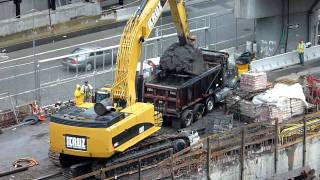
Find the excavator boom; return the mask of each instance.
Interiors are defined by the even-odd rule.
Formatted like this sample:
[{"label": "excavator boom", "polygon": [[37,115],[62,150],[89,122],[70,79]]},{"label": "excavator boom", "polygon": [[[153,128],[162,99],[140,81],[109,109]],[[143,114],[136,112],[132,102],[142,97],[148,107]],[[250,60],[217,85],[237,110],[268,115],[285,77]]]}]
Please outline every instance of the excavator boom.
[{"label": "excavator boom", "polygon": [[184,0],[143,0],[137,11],[129,20],[126,25],[120,41],[120,45],[117,56],[115,78],[112,88],[113,101],[117,108],[124,108],[133,105],[136,101],[135,81],[136,75],[136,68],[141,54],[142,44],[150,35],[154,27],[162,13],[164,8],[169,4],[173,21],[175,25],[180,44],[183,45],[191,41],[185,9],[185,4]]}]

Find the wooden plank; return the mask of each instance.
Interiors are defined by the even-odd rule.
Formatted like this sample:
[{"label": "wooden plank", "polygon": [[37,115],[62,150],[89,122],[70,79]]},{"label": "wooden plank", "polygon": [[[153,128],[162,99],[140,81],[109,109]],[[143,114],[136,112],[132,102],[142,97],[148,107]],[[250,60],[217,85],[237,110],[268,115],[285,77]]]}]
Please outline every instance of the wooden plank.
[{"label": "wooden plank", "polygon": [[206,150],[202,149],[200,149],[196,151],[192,151],[188,153],[181,156],[175,157],[175,159],[176,161],[183,160],[186,158],[196,155],[198,155],[202,154],[206,152]]},{"label": "wooden plank", "polygon": [[181,164],[174,166],[174,170],[177,170],[181,168],[186,167],[190,165],[198,163],[197,164],[203,163],[203,159],[199,158],[198,159],[194,159],[191,161],[187,161]]}]

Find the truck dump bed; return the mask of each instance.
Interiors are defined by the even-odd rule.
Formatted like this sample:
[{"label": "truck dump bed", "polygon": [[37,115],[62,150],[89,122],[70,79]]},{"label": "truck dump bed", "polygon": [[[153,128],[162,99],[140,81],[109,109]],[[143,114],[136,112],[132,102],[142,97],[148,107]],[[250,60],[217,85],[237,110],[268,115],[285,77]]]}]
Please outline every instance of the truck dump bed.
[{"label": "truck dump bed", "polygon": [[184,109],[191,108],[195,104],[203,100],[207,97],[213,94],[222,88],[224,83],[223,80],[223,66],[226,64],[227,56],[225,53],[203,50],[203,56],[205,61],[207,65],[207,69],[208,70],[197,76],[191,75],[171,74],[165,78],[158,77],[150,82],[145,84],[144,95],[144,102],[154,103],[156,109],[161,112],[166,117],[170,117],[181,118],[181,113]]}]

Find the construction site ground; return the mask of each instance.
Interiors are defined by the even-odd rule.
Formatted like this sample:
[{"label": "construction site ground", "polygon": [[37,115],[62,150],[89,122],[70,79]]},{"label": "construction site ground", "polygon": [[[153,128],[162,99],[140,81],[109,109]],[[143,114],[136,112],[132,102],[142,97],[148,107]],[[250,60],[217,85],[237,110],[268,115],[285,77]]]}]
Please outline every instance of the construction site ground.
[{"label": "construction site ground", "polygon": [[[21,127],[5,129],[2,135],[0,133],[0,173],[14,168],[13,167],[11,162],[20,158],[29,157],[35,158],[40,163],[37,166],[30,168],[26,171],[0,178],[1,179],[35,179],[46,175],[55,173],[60,171],[60,169],[49,162],[48,155],[49,140],[48,139],[48,122],[33,125],[21,126]],[[222,124],[224,128],[229,128],[241,125],[241,122],[230,120],[230,117],[224,115],[222,106],[218,106],[214,112],[207,115],[202,119],[193,124],[193,125],[187,129],[200,129],[207,128],[205,132],[210,133],[213,131],[217,131],[216,127]],[[278,79],[281,77],[287,77],[293,80],[297,79],[297,75],[314,74],[319,75],[320,71],[320,61],[316,61],[311,63],[305,64],[305,66],[297,65],[267,73],[269,81],[273,81]],[[169,133],[175,131],[168,127],[164,127],[163,130]],[[53,179],[63,179],[60,175]]]}]

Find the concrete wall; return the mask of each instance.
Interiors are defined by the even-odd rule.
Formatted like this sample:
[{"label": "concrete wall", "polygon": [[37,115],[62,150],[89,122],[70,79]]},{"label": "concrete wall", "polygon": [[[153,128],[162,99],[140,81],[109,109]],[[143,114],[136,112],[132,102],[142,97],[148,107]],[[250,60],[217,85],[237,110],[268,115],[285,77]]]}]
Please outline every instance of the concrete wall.
[{"label": "concrete wall", "polygon": [[[281,15],[284,7],[285,14],[287,11],[287,0],[235,0],[235,17],[249,19],[262,18],[274,16]],[[289,1],[290,7],[290,11],[291,13],[295,13],[304,12],[308,10],[316,0],[291,0]]]},{"label": "concrete wall", "polygon": [[235,0],[235,17],[242,18],[252,19],[257,18],[262,18],[271,16],[280,15],[282,10],[280,5],[279,4],[281,3],[280,0]]},{"label": "concrete wall", "polygon": [[[35,9],[39,11],[46,10],[48,9],[48,1],[46,0],[22,0],[21,7],[21,15],[24,15],[30,13],[30,10]],[[16,16],[15,11],[15,5],[12,0],[8,2],[6,2],[0,3],[0,20],[9,19],[9,18],[13,18]],[[83,0],[56,0],[56,5],[57,7],[67,5],[73,3],[77,3]],[[99,3],[100,1],[102,7],[106,6],[110,6],[118,3],[118,0],[99,0]],[[136,0],[124,0],[124,4],[126,4],[134,2]],[[34,6],[33,8],[33,4],[34,2]],[[140,3],[135,3],[138,4]]]},{"label": "concrete wall", "polygon": [[10,17],[15,17],[15,6],[12,1],[8,1],[10,2],[4,2],[0,4],[0,20],[3,19],[12,18]]},{"label": "concrete wall", "polygon": [[320,37],[319,39],[318,35],[320,32],[319,24],[320,20],[320,9],[319,9],[320,7],[319,7],[310,15],[309,19],[310,17],[310,29],[309,31],[312,44],[319,45],[320,43]]},{"label": "concrete wall", "polygon": [[[290,51],[295,50],[298,42],[302,39],[307,40],[308,28],[308,16],[307,12],[312,6],[315,0],[290,0],[288,5],[288,0],[235,0],[235,16],[239,18],[256,19],[256,28],[255,35],[258,46],[259,51],[258,58],[262,58],[274,55],[279,53],[283,53],[285,49],[286,45],[287,22],[288,8],[289,6],[289,25],[298,25],[298,28],[290,28],[288,31],[287,52]],[[315,31],[315,27],[316,21],[311,21],[310,32]],[[315,34],[310,36],[314,40]],[[319,6],[314,8],[316,9],[319,8],[320,4]]]},{"label": "concrete wall", "polygon": [[[244,172],[244,176],[246,180],[264,179],[272,177],[274,174],[274,153],[267,153],[260,155],[254,155],[252,154],[249,158],[245,160],[244,165],[245,165]],[[289,148],[279,150],[278,157],[278,165],[277,174],[281,174],[302,167],[302,143],[299,144],[288,147]],[[211,167],[211,179],[220,180],[229,180],[240,179],[240,168],[238,160],[234,160],[233,163],[225,164],[216,164]],[[320,139],[317,138],[307,140],[307,156],[306,165],[308,165],[312,168],[316,170],[315,174],[320,175],[320,150],[319,152],[320,144]]]},{"label": "concrete wall", "polygon": [[[24,15],[30,13],[30,10],[35,9],[39,11],[45,10],[48,9],[48,1],[46,0],[22,0],[21,7],[21,15]],[[8,2],[5,2],[0,4],[0,20],[8,19],[9,18],[13,18],[16,16],[15,11],[15,6],[12,0]],[[56,0],[56,5],[58,6],[62,6],[68,4],[69,0]],[[82,0],[73,0],[69,2],[73,2],[73,3],[81,1]]]},{"label": "concrete wall", "polygon": [[[50,19],[48,11],[45,10],[40,12],[36,12],[33,14],[27,14],[22,16],[18,19],[14,18],[7,19],[0,21],[0,36],[3,36],[23,31],[33,29],[33,22],[35,27],[42,27],[50,25]],[[74,18],[82,16],[93,16],[101,14],[101,9],[99,3],[83,3],[79,2],[79,3],[70,4],[65,6],[58,7],[56,11],[51,11],[51,25],[55,24],[69,21]]]},{"label": "concrete wall", "polygon": [[[114,5],[117,5],[119,1],[120,0],[99,0],[100,3],[102,7],[107,7]],[[135,2],[134,5],[138,5],[140,2],[136,2],[137,1],[135,0],[123,0],[124,5],[128,4],[132,4],[134,2]],[[107,9],[109,8],[105,8]]]},{"label": "concrete wall", "polygon": [[[256,41],[259,46],[259,52],[261,52],[257,55],[260,57],[273,56],[275,53],[279,44],[281,35],[283,40],[284,39],[285,39],[284,33],[282,36],[282,29],[281,16],[276,16],[278,17],[270,17],[256,20]],[[272,32],[274,33],[269,33]]]},{"label": "concrete wall", "polygon": [[[256,42],[258,43],[260,52],[258,55],[261,58],[265,57],[272,56],[279,53],[284,53],[286,40],[286,34],[287,30],[286,25],[286,17],[278,16],[272,16],[274,17],[260,18],[256,20]],[[305,12],[300,13],[290,14],[289,24],[293,25],[297,24],[300,26],[297,28],[289,29],[287,51],[291,51],[296,49],[298,42],[302,39],[306,40],[307,36],[307,13]]]}]

